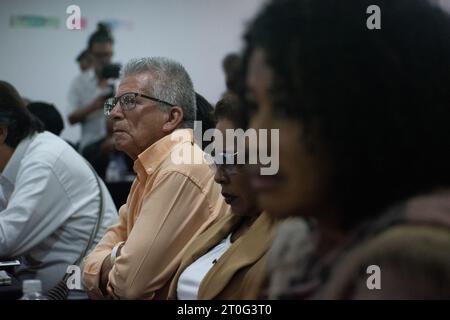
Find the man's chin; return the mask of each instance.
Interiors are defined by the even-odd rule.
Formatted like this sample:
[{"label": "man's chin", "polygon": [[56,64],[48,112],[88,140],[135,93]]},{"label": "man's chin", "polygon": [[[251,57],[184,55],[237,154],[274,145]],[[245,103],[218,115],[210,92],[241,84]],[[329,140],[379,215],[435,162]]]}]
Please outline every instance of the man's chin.
[{"label": "man's chin", "polygon": [[126,148],[124,148],[124,144],[119,141],[121,140],[114,139],[114,149],[118,151],[123,152],[128,155],[128,151],[127,153]]}]

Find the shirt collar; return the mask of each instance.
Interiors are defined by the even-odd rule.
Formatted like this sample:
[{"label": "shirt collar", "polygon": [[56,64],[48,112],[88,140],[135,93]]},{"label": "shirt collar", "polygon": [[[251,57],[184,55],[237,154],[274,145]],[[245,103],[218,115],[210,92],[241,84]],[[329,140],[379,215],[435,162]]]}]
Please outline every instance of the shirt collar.
[{"label": "shirt collar", "polygon": [[167,157],[177,144],[189,143],[194,144],[193,133],[192,129],[176,129],[176,135],[170,134],[162,138],[149,147],[140,154],[138,156],[134,163],[134,169],[138,176],[145,173],[148,174],[152,174],[160,165]]},{"label": "shirt collar", "polygon": [[15,184],[16,179],[17,175],[20,165],[21,161],[24,157],[26,151],[31,142],[35,135],[24,138],[24,139],[19,143],[12,155],[2,173],[2,176],[7,179],[10,183]]}]

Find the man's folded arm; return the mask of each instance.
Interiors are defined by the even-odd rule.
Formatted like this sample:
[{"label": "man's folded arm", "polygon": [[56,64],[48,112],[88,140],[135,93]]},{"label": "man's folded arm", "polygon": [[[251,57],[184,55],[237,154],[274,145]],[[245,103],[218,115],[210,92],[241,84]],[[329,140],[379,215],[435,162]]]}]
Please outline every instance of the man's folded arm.
[{"label": "man's folded arm", "polygon": [[103,237],[91,253],[86,257],[84,261],[83,278],[85,287],[88,294],[91,298],[98,299],[104,298],[104,293],[101,289],[102,267],[106,259],[109,259],[113,247],[118,243],[122,241],[126,241],[127,227],[127,203],[119,209],[119,222],[108,229]]},{"label": "man's folded arm", "polygon": [[178,172],[169,172],[162,175],[155,183],[154,187],[144,198],[140,214],[126,242],[121,250],[121,255],[117,259],[109,275],[108,293],[115,298],[124,299],[153,299],[159,290],[166,286],[172,277],[180,263],[182,253],[192,237],[202,231],[214,218],[210,215],[211,209],[203,190],[187,176]]}]

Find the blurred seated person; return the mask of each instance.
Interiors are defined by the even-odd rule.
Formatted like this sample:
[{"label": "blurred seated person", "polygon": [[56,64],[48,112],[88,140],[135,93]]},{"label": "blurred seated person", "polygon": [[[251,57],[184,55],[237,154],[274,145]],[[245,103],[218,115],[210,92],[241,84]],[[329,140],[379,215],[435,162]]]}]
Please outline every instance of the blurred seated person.
[{"label": "blurred seated person", "polygon": [[[60,137],[60,135],[64,128],[64,122],[62,117],[60,113],[54,105],[44,102],[25,102],[28,110],[42,122],[44,126],[44,130],[48,131]],[[76,150],[78,148],[70,141],[64,140]]]},{"label": "blurred seated person", "polygon": [[85,147],[82,154],[91,164],[99,175],[103,179],[107,182],[114,182],[127,181],[127,176],[134,175],[133,166],[133,160],[124,153],[115,149],[113,138],[113,121],[109,118],[107,121],[107,135],[105,138],[98,141]]},{"label": "blurred seated person", "polygon": [[[215,164],[215,182],[220,184],[225,201],[231,206],[232,214],[225,216],[218,220],[208,229],[194,240],[184,253],[181,264],[171,284],[169,298],[183,300],[200,299],[257,299],[267,275],[266,270],[266,254],[271,244],[275,225],[274,220],[269,216],[258,206],[255,193],[251,189],[248,168],[245,164],[237,164],[235,139],[224,142],[225,153],[212,154],[213,158],[223,157],[222,164]],[[216,105],[215,112],[217,123],[216,129],[220,131],[224,138],[226,129],[246,129],[248,116],[239,104],[237,97],[232,95],[227,95]],[[233,164],[226,164],[226,157],[233,157]]]},{"label": "blurred seated person", "polygon": [[[202,137],[206,130],[210,129],[215,127],[214,113],[214,109],[210,103],[203,96],[196,92],[196,101],[197,107],[196,122],[201,121],[202,129]],[[202,150],[210,143],[208,141],[202,141]]]},{"label": "blurred seated person", "polygon": [[225,77],[225,82],[227,91],[232,93],[239,94],[243,84],[241,72],[241,67],[242,61],[241,56],[237,53],[230,53],[225,56],[222,62],[222,67]]},{"label": "blurred seated person", "polygon": [[0,259],[17,258],[22,262],[15,275],[20,279],[36,278],[42,281],[44,291],[47,291],[63,278],[68,266],[80,261],[87,249],[92,249],[101,238],[108,227],[117,221],[117,212],[113,202],[104,184],[96,178],[95,173],[81,156],[63,140],[51,133],[43,130],[42,123],[28,111],[15,88],[6,82],[0,80]]},{"label": "blurred seated person", "polygon": [[42,122],[44,126],[44,130],[48,131],[60,137],[60,134],[64,128],[64,124],[63,119],[60,113],[53,104],[42,102],[32,102],[27,105],[28,110],[34,115]]}]

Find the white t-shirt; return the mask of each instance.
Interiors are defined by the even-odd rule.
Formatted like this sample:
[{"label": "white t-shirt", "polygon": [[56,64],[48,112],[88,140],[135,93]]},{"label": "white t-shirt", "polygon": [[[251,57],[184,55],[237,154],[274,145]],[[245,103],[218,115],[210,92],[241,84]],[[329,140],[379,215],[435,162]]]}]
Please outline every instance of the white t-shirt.
[{"label": "white t-shirt", "polygon": [[196,300],[198,297],[198,293],[201,282],[220,257],[228,250],[231,245],[231,232],[229,236],[222,240],[220,243],[194,262],[182,272],[179,278],[177,288],[177,296],[179,300]]},{"label": "white t-shirt", "polygon": [[[110,90],[109,88],[102,89],[98,87],[98,83],[97,78],[93,69],[89,69],[76,77],[73,81],[70,88],[68,98],[71,111],[74,112],[85,107],[97,98],[98,96],[107,94]],[[106,123],[105,116],[102,109],[99,109],[87,116],[85,120],[81,124],[81,135],[79,149],[81,151],[88,145],[98,141],[106,136]]]}]

